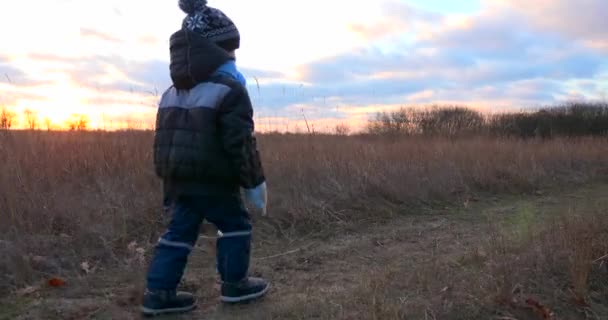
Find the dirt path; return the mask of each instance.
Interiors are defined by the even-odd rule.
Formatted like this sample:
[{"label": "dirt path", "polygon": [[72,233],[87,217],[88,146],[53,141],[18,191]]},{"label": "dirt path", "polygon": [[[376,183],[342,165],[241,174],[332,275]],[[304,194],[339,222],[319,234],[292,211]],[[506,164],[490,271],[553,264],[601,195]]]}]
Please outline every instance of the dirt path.
[{"label": "dirt path", "polygon": [[[607,196],[608,186],[599,185],[568,192],[533,196],[493,198],[470,202],[458,207],[428,209],[416,214],[401,214],[388,222],[348,231],[344,230],[327,239],[305,239],[292,243],[259,243],[254,252],[253,273],[266,276],[272,283],[273,288],[269,296],[261,302],[239,307],[226,307],[218,303],[218,286],[213,264],[213,253],[209,242],[202,241],[190,261],[183,287],[196,293],[201,305],[193,314],[160,319],[515,319],[528,319],[523,315],[501,318],[490,292],[497,292],[494,270],[488,263],[492,254],[487,248],[495,235],[497,225],[513,225],[529,218],[548,214],[579,203],[594,202]],[[46,290],[0,303],[0,319],[138,319],[137,304],[145,266],[135,266],[130,270],[102,270],[77,280],[60,290]],[[531,314],[530,319],[540,319]]]}]

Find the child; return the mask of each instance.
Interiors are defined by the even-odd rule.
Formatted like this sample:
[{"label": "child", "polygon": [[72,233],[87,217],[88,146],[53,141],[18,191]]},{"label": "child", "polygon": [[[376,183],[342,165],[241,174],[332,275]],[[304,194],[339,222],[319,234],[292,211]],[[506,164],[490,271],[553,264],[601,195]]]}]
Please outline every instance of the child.
[{"label": "child", "polygon": [[205,219],[214,224],[222,234],[217,241],[217,269],[222,279],[221,302],[232,303],[250,301],[266,294],[270,285],[263,279],[248,277],[250,257],[251,229],[249,215],[243,204],[240,194],[241,188],[245,190],[245,199],[266,213],[266,183],[254,135],[253,109],[245,86],[245,79],[236,68],[234,51],[239,48],[240,38],[238,30],[232,21],[218,9],[207,7],[207,0],[179,0],[179,6],[187,14],[181,30],[172,35],[170,41],[170,68],[173,85],[163,95],[158,109],[154,147],[154,161],[156,172],[163,182],[165,204],[173,214],[167,231],[159,240],[147,276],[147,288],[141,309],[144,316],[153,316],[161,314],[186,312],[196,308],[192,294],[176,292],[189,256],[198,238],[200,225]]}]

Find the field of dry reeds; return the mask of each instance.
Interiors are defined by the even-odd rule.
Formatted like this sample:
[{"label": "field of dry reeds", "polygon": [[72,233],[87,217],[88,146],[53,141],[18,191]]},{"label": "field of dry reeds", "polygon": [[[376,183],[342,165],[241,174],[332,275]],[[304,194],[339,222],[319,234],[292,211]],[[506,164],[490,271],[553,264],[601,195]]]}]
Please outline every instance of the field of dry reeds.
[{"label": "field of dry reeds", "polygon": [[[334,295],[331,305],[324,299],[313,297],[309,304],[284,301],[287,294],[270,295],[280,304],[265,310],[260,319],[306,319],[310,318],[371,319],[469,319],[466,313],[497,316],[496,309],[507,308],[512,319],[529,319],[516,313],[539,314],[546,308],[586,319],[599,319],[607,315],[605,305],[608,301],[606,282],[598,273],[608,251],[608,187],[608,140],[604,137],[588,137],[522,140],[518,138],[361,135],[352,136],[268,134],[258,137],[269,186],[269,219],[254,216],[257,254],[267,255],[307,241],[318,241],[326,246],[342,244],[344,235],[368,234],[375,245],[366,244],[347,256],[360,254],[378,262],[362,277],[360,262],[349,261],[340,272],[356,278]],[[62,132],[0,131],[0,297],[5,297],[0,320],[24,314],[13,297],[45,300],[48,279],[84,279],[90,274],[107,276],[137,270],[142,279],[146,261],[168,217],[163,213],[160,181],[154,175],[151,156],[153,132]],[[332,249],[320,246],[327,252],[313,255],[310,248],[277,257],[295,278],[324,273],[323,265],[332,259]],[[560,195],[592,187],[594,191],[564,201]],[[313,257],[320,268],[289,269],[291,264],[306,265]],[[398,229],[405,219],[424,223],[413,229]],[[285,273],[262,262],[259,267],[272,279],[272,272]],[[419,243],[407,266],[399,261],[410,258],[410,240]],[[523,294],[531,291],[539,293],[545,302],[529,298]],[[549,204],[521,199],[552,199]],[[134,276],[128,280],[135,286],[143,280]],[[135,313],[135,304],[119,308]],[[458,222],[466,216],[476,223]],[[239,319],[238,311],[225,317]],[[569,311],[569,300],[576,312]]]}]

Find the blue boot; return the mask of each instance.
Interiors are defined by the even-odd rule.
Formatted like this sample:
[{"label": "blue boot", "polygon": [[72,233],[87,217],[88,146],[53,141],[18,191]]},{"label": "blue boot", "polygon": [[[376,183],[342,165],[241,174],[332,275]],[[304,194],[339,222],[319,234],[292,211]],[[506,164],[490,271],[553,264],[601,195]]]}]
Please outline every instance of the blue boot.
[{"label": "blue boot", "polygon": [[236,283],[223,283],[221,289],[221,301],[227,303],[243,303],[252,301],[263,297],[268,291],[270,287],[269,283],[263,279],[250,277]]},{"label": "blue boot", "polygon": [[192,294],[183,292],[177,292],[174,290],[147,290],[144,295],[143,304],[141,307],[142,314],[146,317],[151,317],[169,314],[184,313],[188,312],[196,308],[196,303]]}]

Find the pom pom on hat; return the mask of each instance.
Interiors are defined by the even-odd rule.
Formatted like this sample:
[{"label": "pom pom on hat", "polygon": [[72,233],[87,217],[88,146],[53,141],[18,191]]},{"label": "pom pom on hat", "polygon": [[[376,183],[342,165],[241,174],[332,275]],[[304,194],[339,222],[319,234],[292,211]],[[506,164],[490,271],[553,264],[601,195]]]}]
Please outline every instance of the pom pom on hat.
[{"label": "pom pom on hat", "polygon": [[179,8],[187,14],[192,15],[196,13],[194,12],[198,12],[201,11],[206,8],[207,4],[207,0],[179,0]]},{"label": "pom pom on hat", "polygon": [[179,6],[187,15],[184,19],[182,25],[182,29],[199,34],[201,36],[210,40],[226,50],[231,51],[238,49],[240,46],[240,35],[238,29],[232,20],[224,14],[221,10],[207,6],[207,0],[179,0]]}]

